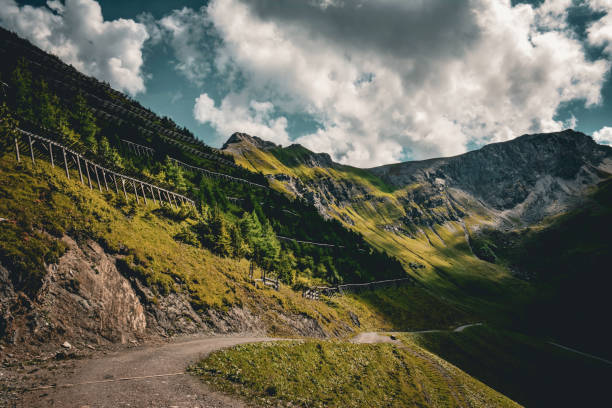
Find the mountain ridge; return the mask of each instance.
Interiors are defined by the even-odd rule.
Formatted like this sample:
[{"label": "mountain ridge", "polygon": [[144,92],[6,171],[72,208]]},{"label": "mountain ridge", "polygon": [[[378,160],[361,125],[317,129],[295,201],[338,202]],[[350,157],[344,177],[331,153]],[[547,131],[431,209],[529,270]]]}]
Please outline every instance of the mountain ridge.
[{"label": "mountain ridge", "polygon": [[[359,170],[369,173],[395,190],[401,189],[413,183],[419,183],[427,187],[425,193],[432,196],[450,189],[460,189],[487,206],[506,221],[513,216],[525,217],[529,224],[569,208],[559,204],[581,195],[581,186],[594,185],[612,173],[612,147],[597,144],[590,136],[568,129],[561,132],[522,135],[510,141],[490,144],[479,149],[455,156],[397,163]],[[330,169],[341,169],[352,168],[332,161],[328,154],[313,152],[299,145],[285,147],[271,144],[262,150],[271,154],[282,163],[283,167],[298,167],[301,163],[313,168]],[[294,174],[268,171],[268,177],[286,184],[291,192],[311,200],[324,215],[330,215],[330,197],[334,195],[319,176],[318,181],[319,199],[316,192],[307,195],[305,186],[295,187],[298,183]],[[531,200],[540,200],[543,193],[555,195],[558,208],[549,208],[544,211],[536,211],[526,201],[532,194]],[[458,200],[437,198],[430,202],[429,208],[445,203],[448,209],[449,219],[454,219],[463,212],[454,204]],[[234,154],[238,159],[247,155],[248,148],[237,149],[242,140],[231,137],[224,145],[223,150]],[[366,190],[357,188],[353,196],[368,194]],[[355,186],[343,189],[338,187],[337,192],[350,192]],[[258,168],[254,165],[255,170],[266,172],[267,167]],[[407,211],[417,217],[420,213]],[[304,183],[305,177],[296,177]],[[292,151],[299,149],[299,156]],[[316,178],[305,178],[311,182]],[[527,204],[522,208],[516,208],[522,204]],[[568,206],[576,204],[567,202]]]}]

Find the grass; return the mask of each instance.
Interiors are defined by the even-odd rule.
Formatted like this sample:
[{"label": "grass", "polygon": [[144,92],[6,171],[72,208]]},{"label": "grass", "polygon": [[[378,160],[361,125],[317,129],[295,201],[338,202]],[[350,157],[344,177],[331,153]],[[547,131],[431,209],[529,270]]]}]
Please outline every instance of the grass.
[{"label": "grass", "polygon": [[612,285],[612,276],[609,272],[612,261],[612,247],[610,239],[612,224],[612,180],[608,179],[594,188],[589,197],[580,207],[570,212],[547,219],[539,225],[524,229],[508,232],[485,230],[473,237],[474,246],[480,248],[479,254],[501,265],[505,265],[529,277],[536,294],[528,306],[526,317],[516,324],[523,330],[535,333],[554,335],[560,343],[611,359],[612,351],[609,346],[612,338],[608,330],[597,335],[584,335],[602,326],[607,319],[611,306],[609,289]]},{"label": "grass", "polygon": [[236,393],[265,406],[338,407],[410,407],[414,406],[443,407],[471,406],[480,407],[508,407],[519,406],[512,401],[414,344],[399,348],[390,344],[356,344],[333,341],[285,341],[243,345],[216,352],[192,367],[191,371],[207,382],[227,392]]},{"label": "grass", "polygon": [[[155,303],[159,297],[172,293],[183,293],[197,311],[204,312],[210,308],[225,311],[233,307],[244,307],[260,317],[264,328],[274,335],[295,336],[299,334],[283,316],[306,316],[315,320],[329,336],[344,336],[354,331],[383,328],[421,327],[426,324],[437,327],[446,327],[451,321],[464,321],[464,314],[417,288],[384,289],[374,292],[390,304],[374,304],[370,298],[375,295],[369,292],[319,301],[309,300],[287,286],[282,286],[279,292],[254,287],[248,280],[248,261],[218,257],[207,250],[180,242],[185,227],[194,222],[188,213],[160,207],[150,202],[146,205],[129,202],[111,192],[103,193],[81,184],[75,172],[69,181],[60,167],[52,169],[49,163],[39,159],[35,168],[26,159],[18,164],[12,154],[0,156],[0,217],[8,220],[0,223],[0,262],[11,271],[11,279],[18,290],[34,296],[45,275],[47,265],[56,261],[65,251],[60,237],[67,234],[83,244],[89,239],[99,242],[105,250],[116,257],[119,269],[126,276],[135,276],[152,289],[154,297],[140,301]],[[359,317],[361,328],[354,323],[351,313]],[[398,316],[404,316],[400,327]],[[393,310],[395,314],[387,314],[385,310]]]},{"label": "grass", "polygon": [[609,387],[609,380],[612,373],[612,366],[559,349],[542,340],[514,332],[498,329],[486,325],[467,328],[462,332],[439,332],[397,335],[408,344],[415,343],[457,366],[469,374],[522,404],[536,407],[545,406],[566,407],[589,406],[605,406],[610,404]]},{"label": "grass", "polygon": [[[390,186],[366,170],[339,165],[332,168],[309,167],[302,164],[304,155],[312,154],[303,147],[295,146],[264,151],[246,146],[235,157],[237,162],[254,171],[262,171],[267,174],[287,174],[300,179],[307,184],[323,178],[329,178],[359,187],[366,194],[352,196],[351,203],[339,206],[331,205],[330,213],[347,227],[361,233],[369,244],[398,258],[408,272],[420,282],[430,295],[453,304],[455,308],[488,321],[507,323],[516,319],[534,293],[532,286],[512,276],[505,265],[498,265],[479,259],[473,254],[466,236],[464,224],[468,227],[489,222],[487,214],[480,204],[462,196],[459,204],[467,215],[463,222],[449,221],[443,226],[404,226],[410,234],[401,233],[385,230],[381,226],[402,224],[401,219],[406,216],[405,206],[409,205],[426,214],[430,212],[445,215],[447,208],[423,209],[415,202],[405,203],[405,197],[410,193],[423,187],[418,184],[411,184],[399,189]],[[291,194],[281,182],[275,181],[270,185],[279,190]],[[411,263],[423,264],[424,268],[416,270],[410,268]]]}]

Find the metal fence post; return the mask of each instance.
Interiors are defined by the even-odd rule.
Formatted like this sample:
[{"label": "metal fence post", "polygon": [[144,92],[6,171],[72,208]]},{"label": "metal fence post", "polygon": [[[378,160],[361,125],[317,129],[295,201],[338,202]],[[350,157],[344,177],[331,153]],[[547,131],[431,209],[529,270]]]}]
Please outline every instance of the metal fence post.
[{"label": "metal fence post", "polygon": [[18,162],[20,162],[20,155],[18,141],[17,137],[15,137],[16,156]]},{"label": "metal fence post", "polygon": [[29,144],[30,154],[31,152],[31,157],[33,165],[34,167],[35,165],[35,161],[33,149],[32,145],[33,143],[31,138],[32,137],[28,135]]},{"label": "metal fence post", "polygon": [[65,166],[66,175],[68,179],[70,179],[69,168],[68,170],[68,165],[67,161],[65,148],[62,148],[63,157]]}]

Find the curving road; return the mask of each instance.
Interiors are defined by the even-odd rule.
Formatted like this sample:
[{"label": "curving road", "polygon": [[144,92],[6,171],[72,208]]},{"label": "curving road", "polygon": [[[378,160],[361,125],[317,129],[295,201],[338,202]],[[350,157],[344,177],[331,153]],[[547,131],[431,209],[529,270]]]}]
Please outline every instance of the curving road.
[{"label": "curving road", "polygon": [[[73,407],[77,408],[162,407],[232,407],[247,407],[243,402],[213,391],[194,377],[184,372],[187,366],[199,360],[213,351],[245,343],[275,340],[271,338],[259,337],[234,337],[204,337],[178,340],[169,344],[154,346],[150,345],[121,351],[82,360],[74,360],[70,368],[48,372],[45,380],[55,382],[50,385],[45,385],[43,380],[24,394],[17,407]],[[400,344],[399,341],[375,332],[359,333],[351,341],[355,343],[370,343],[387,342]],[[481,324],[477,323],[458,327],[453,331],[461,331],[468,327]]]},{"label": "curving road", "polygon": [[141,348],[121,351],[95,358],[75,361],[69,373],[52,374],[53,380],[57,382],[57,386],[43,387],[26,392],[17,407],[73,407],[77,408],[164,407],[247,407],[243,402],[212,391],[195,377],[185,373],[185,368],[190,364],[199,360],[212,351],[244,343],[264,341],[273,339],[258,337],[209,337],[184,340],[162,346],[145,346]]}]

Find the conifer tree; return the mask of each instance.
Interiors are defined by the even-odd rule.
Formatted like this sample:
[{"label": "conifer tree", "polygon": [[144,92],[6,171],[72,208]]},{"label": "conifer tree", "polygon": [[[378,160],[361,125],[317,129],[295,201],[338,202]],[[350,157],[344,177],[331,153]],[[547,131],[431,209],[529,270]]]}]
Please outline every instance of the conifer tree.
[{"label": "conifer tree", "polygon": [[232,256],[235,258],[244,258],[247,254],[248,248],[242,236],[241,229],[237,226],[232,223],[229,227],[229,231],[232,250]]},{"label": "conifer tree", "polygon": [[276,269],[278,274],[278,278],[283,282],[289,285],[293,284],[295,277],[295,269],[297,264],[296,259],[294,255],[291,251],[281,251]]},{"label": "conifer tree", "polygon": [[211,233],[213,237],[213,251],[218,254],[225,257],[231,255],[232,251],[231,243],[231,239],[227,229],[226,222],[221,212],[218,207],[215,207],[209,224]]},{"label": "conifer tree", "polygon": [[34,117],[32,107],[33,107],[32,94],[32,79],[31,74],[27,66],[26,60],[22,58],[18,62],[16,67],[12,73],[11,78],[11,87],[13,88],[14,102],[18,117],[28,120],[33,121]]},{"label": "conifer tree", "polygon": [[61,128],[62,120],[61,121],[62,109],[60,105],[59,98],[50,91],[47,83],[42,79],[38,84],[37,90],[34,94],[35,98],[35,116],[39,124],[43,127],[57,130]]},{"label": "conifer tree", "polygon": [[96,137],[100,129],[96,123],[95,116],[87,104],[87,102],[81,93],[78,93],[75,98],[72,113],[71,122],[76,131],[82,136],[83,141],[87,147],[91,149],[95,152],[97,152],[97,142]]},{"label": "conifer tree", "polygon": [[187,190],[187,186],[186,182],[182,168],[181,168],[167,157],[166,159],[163,170],[165,174],[166,181],[172,185],[179,192],[183,193]]},{"label": "conifer tree", "polygon": [[19,123],[12,115],[5,102],[0,103],[0,138],[2,145],[2,150],[5,151],[10,146],[14,145],[14,138],[18,136],[17,129]]},{"label": "conifer tree", "polygon": [[110,144],[105,136],[102,136],[98,145],[98,153],[107,163],[111,163],[119,167],[123,167],[123,160],[117,150],[111,147]]}]

